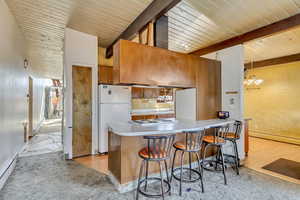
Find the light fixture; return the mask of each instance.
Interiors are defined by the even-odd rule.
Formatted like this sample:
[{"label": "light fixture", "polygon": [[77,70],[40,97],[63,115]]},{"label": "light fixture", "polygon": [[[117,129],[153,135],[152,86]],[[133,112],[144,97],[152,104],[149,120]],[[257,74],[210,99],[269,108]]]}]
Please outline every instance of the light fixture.
[{"label": "light fixture", "polygon": [[[245,77],[244,84],[247,90],[248,89],[261,89],[258,86],[262,84],[264,81],[263,79],[259,78],[257,78],[255,74],[249,75],[249,76],[247,75],[248,71],[246,68],[245,73]],[[251,62],[251,68],[249,69],[253,69],[253,58]]]}]

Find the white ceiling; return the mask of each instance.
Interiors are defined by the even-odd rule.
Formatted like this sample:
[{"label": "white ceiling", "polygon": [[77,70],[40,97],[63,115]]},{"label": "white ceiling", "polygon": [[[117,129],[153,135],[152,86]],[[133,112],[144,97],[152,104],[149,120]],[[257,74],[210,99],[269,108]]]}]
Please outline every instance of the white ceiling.
[{"label": "white ceiling", "polygon": [[111,43],[153,0],[5,0],[14,15],[25,36],[27,42],[29,62],[35,75],[50,78],[62,78],[63,54],[63,50],[64,30],[66,26],[77,30],[99,36],[99,42],[101,46],[105,46]]},{"label": "white ceiling", "polygon": [[244,42],[245,52],[245,63],[250,63],[248,62],[263,60],[267,59],[280,57],[295,54],[300,53],[300,27],[298,27],[288,31],[269,36],[264,38],[255,40],[245,43]]},{"label": "white ceiling", "polygon": [[[109,44],[121,34],[126,28],[153,0],[6,0],[9,7],[15,16],[18,23],[23,31],[27,41],[29,62],[34,72],[40,76],[52,78],[62,78],[64,28],[68,27],[98,36],[100,45],[104,47]],[[264,0],[262,6],[262,0],[183,0],[178,5],[168,12],[169,20],[169,49],[176,51],[187,53],[196,50],[241,34],[277,21],[294,15],[300,12],[300,0]],[[246,54],[248,61],[250,55],[257,60],[281,54],[287,55],[294,51],[298,51],[298,48],[282,48],[284,41],[273,48],[279,51],[272,51],[272,55],[267,55],[267,48],[281,37],[282,39],[293,38],[293,42],[290,42],[291,46],[298,42],[299,31],[289,34],[285,36],[281,36],[269,42],[268,38],[263,39],[266,48],[262,48],[261,41],[246,44]]]},{"label": "white ceiling", "polygon": [[187,53],[213,44],[233,37],[258,28],[294,15],[300,13],[300,0],[220,0],[184,0],[168,12],[169,20],[169,49]]}]

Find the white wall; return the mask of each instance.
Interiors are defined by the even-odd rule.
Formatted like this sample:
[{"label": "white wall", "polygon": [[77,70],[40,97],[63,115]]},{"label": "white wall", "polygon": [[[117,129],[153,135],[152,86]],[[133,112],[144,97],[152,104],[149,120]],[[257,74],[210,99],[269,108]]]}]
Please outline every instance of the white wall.
[{"label": "white wall", "polygon": [[0,90],[0,190],[5,180],[3,177],[8,177],[6,171],[18,152],[24,147],[24,131],[22,123],[27,120],[28,114],[27,94],[28,90],[28,76],[23,66],[23,62],[25,58],[25,44],[23,36],[18,27],[4,0],[0,0],[0,75],[1,79]]},{"label": "white wall", "polygon": [[92,108],[93,112],[92,117],[92,152],[97,154],[98,150],[98,115],[97,108],[98,100],[97,102],[98,70],[98,44],[97,37],[87,34],[76,31],[66,27],[65,33],[64,54],[64,75],[65,83],[64,81],[65,93],[65,103],[64,107],[65,111],[64,127],[64,153],[67,154],[69,159],[72,159],[72,128],[68,128],[72,126],[72,66],[75,65],[91,67],[92,69]]},{"label": "white wall", "polygon": [[36,78],[32,77],[33,81],[33,130],[34,134],[36,134],[40,127],[42,123],[45,118],[44,116],[45,104],[45,89],[48,82],[48,79]]},{"label": "white wall", "polygon": [[[244,48],[241,44],[236,46],[232,47],[221,50],[220,51],[205,55],[203,57],[220,60],[222,64],[221,76],[222,82],[222,110],[229,111],[232,118],[239,120],[243,120],[244,115],[243,100],[244,96],[243,91],[244,65]],[[244,159],[245,155],[244,150],[244,134],[242,134],[241,138],[238,143],[238,149],[240,154],[240,158]],[[230,92],[232,91],[237,91],[237,94],[226,94],[226,92]],[[228,151],[231,150],[228,146]]]}]

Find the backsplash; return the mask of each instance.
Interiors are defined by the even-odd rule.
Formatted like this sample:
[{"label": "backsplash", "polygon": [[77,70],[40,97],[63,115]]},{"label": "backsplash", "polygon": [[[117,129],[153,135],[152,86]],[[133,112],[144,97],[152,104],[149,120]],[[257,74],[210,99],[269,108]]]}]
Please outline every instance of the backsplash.
[{"label": "backsplash", "polygon": [[133,110],[142,109],[167,109],[174,110],[174,102],[172,101],[173,102],[162,103],[158,103],[156,98],[150,99],[139,98],[135,99],[132,99],[132,108]]}]

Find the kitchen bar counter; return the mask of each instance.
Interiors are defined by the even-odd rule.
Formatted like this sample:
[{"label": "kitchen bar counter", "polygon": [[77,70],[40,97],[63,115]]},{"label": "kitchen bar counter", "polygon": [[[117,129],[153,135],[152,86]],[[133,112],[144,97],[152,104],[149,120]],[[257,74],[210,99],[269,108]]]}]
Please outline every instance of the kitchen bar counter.
[{"label": "kitchen bar counter", "polygon": [[[217,126],[226,125],[226,124],[235,122],[231,119],[223,120],[218,119],[208,120],[202,120],[198,121],[188,120],[172,119],[176,121],[166,123],[166,122],[154,124],[149,124],[145,125],[134,122],[123,123],[119,122],[111,123],[109,125],[108,150],[108,168],[110,172],[110,176],[111,180],[120,192],[126,192],[136,188],[136,181],[138,177],[138,173],[141,163],[141,159],[138,155],[139,150],[146,146],[146,140],[141,136],[151,135],[176,134],[176,141],[180,141],[184,140],[184,136],[183,131],[195,131]],[[158,173],[159,169],[156,162],[149,164],[149,175],[154,175]],[[179,159],[175,159],[175,165],[179,166]],[[187,159],[183,162],[187,164]],[[195,161],[195,158],[191,159]]]},{"label": "kitchen bar counter", "polygon": [[224,120],[220,119],[204,120],[195,121],[191,120],[174,119],[174,122],[165,122],[154,124],[145,124],[143,125],[131,122],[125,123],[118,122],[112,123],[109,124],[110,131],[120,136],[139,136],[152,135],[178,133],[185,131],[194,131],[206,129],[215,126],[221,126],[230,123],[234,123],[234,119],[228,119]]}]

